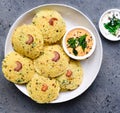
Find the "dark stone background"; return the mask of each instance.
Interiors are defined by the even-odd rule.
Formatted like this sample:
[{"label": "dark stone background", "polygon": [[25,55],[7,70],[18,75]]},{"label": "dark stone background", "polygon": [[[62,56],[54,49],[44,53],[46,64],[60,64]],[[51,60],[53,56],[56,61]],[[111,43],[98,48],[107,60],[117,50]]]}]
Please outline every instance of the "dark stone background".
[{"label": "dark stone background", "polygon": [[[1,70],[1,63],[0,66],[0,113],[120,113],[120,59],[120,42],[112,42],[105,39],[100,34],[103,46],[103,62],[99,73],[96,79],[92,85],[86,92],[74,99],[67,102],[62,103],[58,104],[46,104],[44,105],[38,104],[33,101],[29,98],[23,94],[11,83],[6,80],[3,76],[3,74]],[[4,47],[7,34],[11,26],[14,22],[21,14],[30,9],[36,6],[49,3],[57,3],[66,4],[74,7],[81,11],[89,17],[95,25],[98,30],[98,22],[101,15],[105,10],[112,8],[120,8],[120,0],[58,0],[5,0],[0,0],[0,64],[4,56]]]}]

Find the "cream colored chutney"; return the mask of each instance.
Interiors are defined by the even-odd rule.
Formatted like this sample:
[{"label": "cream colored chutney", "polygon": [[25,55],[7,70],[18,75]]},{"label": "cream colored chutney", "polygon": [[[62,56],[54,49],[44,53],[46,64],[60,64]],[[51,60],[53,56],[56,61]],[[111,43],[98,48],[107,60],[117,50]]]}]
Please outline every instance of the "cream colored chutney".
[{"label": "cream colored chutney", "polygon": [[[74,29],[69,32],[68,33],[66,36],[66,40],[65,40],[68,52],[73,55],[77,56],[83,56],[88,54],[92,48],[93,44],[93,39],[90,33],[86,30],[82,28],[76,28]],[[75,39],[83,37],[84,36],[86,36],[84,43],[86,43],[84,47],[84,48],[80,45],[79,45],[74,49],[77,51],[77,55],[74,54],[73,52],[73,48],[69,46],[68,40],[71,38],[74,38]]]}]

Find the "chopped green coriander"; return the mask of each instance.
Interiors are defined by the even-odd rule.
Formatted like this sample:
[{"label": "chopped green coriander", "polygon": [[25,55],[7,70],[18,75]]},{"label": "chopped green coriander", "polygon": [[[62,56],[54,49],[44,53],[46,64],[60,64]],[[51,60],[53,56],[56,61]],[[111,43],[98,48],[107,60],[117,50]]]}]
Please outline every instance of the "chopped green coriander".
[{"label": "chopped green coriander", "polygon": [[82,47],[83,51],[84,51],[87,46],[86,37],[88,36],[86,34],[84,35],[79,38],[78,39],[79,45]]},{"label": "chopped green coriander", "polygon": [[74,38],[69,38],[71,39],[67,39],[69,40],[67,41],[69,45],[69,47],[74,48],[76,48],[76,41],[78,41]]},{"label": "chopped green coriander", "polygon": [[113,17],[108,19],[110,19],[110,22],[106,23],[104,23],[104,27],[113,35],[116,36],[117,31],[120,27],[120,19],[116,18],[113,14]]},{"label": "chopped green coriander", "polygon": [[78,55],[78,51],[74,48],[73,47],[73,52],[76,57]]},{"label": "chopped green coriander", "polygon": [[73,38],[73,37],[68,39],[67,41],[68,43],[68,47],[71,47],[73,50],[74,55],[77,56],[78,55],[78,51],[75,49],[79,46],[81,46],[83,50],[84,51],[87,46],[86,37],[88,36],[86,34],[84,35],[79,37]]}]

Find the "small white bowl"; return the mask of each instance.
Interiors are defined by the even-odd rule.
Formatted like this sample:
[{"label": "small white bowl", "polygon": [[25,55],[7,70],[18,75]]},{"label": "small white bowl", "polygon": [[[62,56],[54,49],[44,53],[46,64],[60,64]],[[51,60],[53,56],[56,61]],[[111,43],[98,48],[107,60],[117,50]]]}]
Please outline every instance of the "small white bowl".
[{"label": "small white bowl", "polygon": [[119,18],[120,20],[120,10],[118,9],[110,9],[106,11],[105,11],[100,18],[99,23],[99,28],[102,35],[107,39],[111,41],[119,41],[120,39],[120,29],[119,31],[119,35],[118,33],[119,37],[117,36],[112,35],[104,26],[104,23],[108,23],[110,21],[109,18],[110,17],[111,19],[114,13],[115,17]]},{"label": "small white bowl", "polygon": [[[95,37],[91,31],[89,29],[82,26],[76,26],[72,28],[67,31],[64,36],[62,41],[62,45],[64,50],[69,57],[76,60],[83,60],[91,56],[95,49],[96,45],[96,41]],[[89,53],[83,56],[76,56],[72,54],[70,54],[67,48],[66,41],[66,37],[70,31],[71,32],[73,30],[76,29],[82,29],[88,32],[91,36],[93,40],[93,42],[92,49],[88,52]]]}]

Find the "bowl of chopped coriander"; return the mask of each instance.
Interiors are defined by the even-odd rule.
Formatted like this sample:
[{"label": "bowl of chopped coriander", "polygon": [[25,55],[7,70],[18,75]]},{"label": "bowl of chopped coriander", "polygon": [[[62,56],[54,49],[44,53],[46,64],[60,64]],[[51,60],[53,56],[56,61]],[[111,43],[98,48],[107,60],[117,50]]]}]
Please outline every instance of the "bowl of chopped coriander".
[{"label": "bowl of chopped coriander", "polygon": [[105,11],[100,18],[99,23],[99,28],[102,35],[107,39],[113,41],[119,41],[120,39],[120,10],[118,9],[110,9],[106,11]]},{"label": "bowl of chopped coriander", "polygon": [[96,42],[95,37],[91,31],[89,29],[82,26],[76,26],[72,28],[67,31],[63,38],[63,43],[62,41],[63,48],[67,55],[72,58],[76,60],[83,60],[91,56],[94,51],[96,46]]}]

